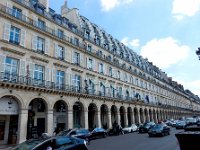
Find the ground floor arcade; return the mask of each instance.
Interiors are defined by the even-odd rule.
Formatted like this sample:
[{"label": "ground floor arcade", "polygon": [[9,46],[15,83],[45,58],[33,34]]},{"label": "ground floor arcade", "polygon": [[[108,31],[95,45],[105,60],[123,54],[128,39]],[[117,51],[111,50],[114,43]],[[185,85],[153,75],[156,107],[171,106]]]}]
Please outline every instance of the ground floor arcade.
[{"label": "ground floor arcade", "polygon": [[188,116],[192,114],[184,110],[170,108],[166,107],[162,107],[135,102],[127,102],[108,100],[100,98],[95,98],[78,95],[68,95],[53,93],[49,93],[14,91],[8,91],[7,92],[5,88],[0,94],[0,144],[5,144],[9,143],[11,144],[18,143],[31,138],[41,136],[41,134],[45,132],[52,135],[56,128],[62,129],[77,128],[81,127],[91,129],[95,127],[102,127],[106,129],[111,128],[113,123],[116,122],[123,127],[136,123],[136,124],[143,123],[146,121],[157,121],[171,118],[176,119],[183,116]]}]

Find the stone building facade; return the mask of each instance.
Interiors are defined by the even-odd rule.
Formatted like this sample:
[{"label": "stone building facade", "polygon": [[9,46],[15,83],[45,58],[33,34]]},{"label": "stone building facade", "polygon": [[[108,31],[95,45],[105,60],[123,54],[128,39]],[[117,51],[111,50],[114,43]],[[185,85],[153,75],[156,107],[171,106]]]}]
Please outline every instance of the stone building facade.
[{"label": "stone building facade", "polygon": [[65,129],[82,127],[91,129],[97,127],[111,128],[115,121],[123,127],[134,123],[138,124],[147,121],[156,121],[198,115],[200,109],[199,98],[189,91],[184,90],[183,86],[174,81],[157,67],[147,60],[143,58],[111,36],[102,29],[79,14],[78,9],[69,9],[66,2],[61,8],[61,14],[56,14],[55,11],[48,7],[48,0],[1,0],[0,3],[0,92],[0,144],[13,143],[19,143],[27,139],[40,136],[44,132],[52,134],[55,128]]}]

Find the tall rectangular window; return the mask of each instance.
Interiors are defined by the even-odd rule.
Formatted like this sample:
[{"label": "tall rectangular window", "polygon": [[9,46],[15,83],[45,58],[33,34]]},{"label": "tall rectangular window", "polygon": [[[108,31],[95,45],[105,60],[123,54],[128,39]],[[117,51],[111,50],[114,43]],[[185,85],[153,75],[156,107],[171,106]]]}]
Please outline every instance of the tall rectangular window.
[{"label": "tall rectangular window", "polygon": [[15,7],[13,7],[12,11],[12,15],[17,18],[22,18],[22,10]]},{"label": "tall rectangular window", "polygon": [[38,85],[42,85],[44,77],[44,67],[40,65],[35,64],[34,69],[34,83]]},{"label": "tall rectangular window", "polygon": [[58,45],[57,48],[57,55],[59,59],[64,60],[64,48],[62,46]]},{"label": "tall rectangular window", "polygon": [[103,75],[104,71],[104,67],[102,63],[100,63],[99,66],[99,73],[102,73]]},{"label": "tall rectangular window", "polygon": [[105,86],[101,81],[100,84],[100,96],[105,96]]},{"label": "tall rectangular window", "polygon": [[80,75],[74,75],[72,79],[72,83],[73,89],[74,90],[79,92],[81,87],[81,79]]},{"label": "tall rectangular window", "polygon": [[18,64],[19,66],[18,60],[10,57],[6,57],[5,62],[5,69],[4,71],[5,75],[4,77],[6,80],[15,81],[17,80],[18,70]]},{"label": "tall rectangular window", "polygon": [[64,71],[57,70],[56,75],[56,88],[63,89],[64,87],[64,78],[65,74]]},{"label": "tall rectangular window", "polygon": [[45,30],[45,26],[46,28],[45,22],[39,19],[38,20],[38,27],[43,30]]},{"label": "tall rectangular window", "polygon": [[58,29],[58,37],[62,39],[64,38],[64,32],[62,30]]},{"label": "tall rectangular window", "polygon": [[45,49],[45,39],[38,37],[37,38],[37,48],[38,52],[44,53]]},{"label": "tall rectangular window", "polygon": [[88,69],[91,69],[92,71],[93,67],[93,61],[90,57],[88,60],[88,64],[86,65],[88,65]]},{"label": "tall rectangular window", "polygon": [[11,26],[10,34],[10,38],[9,42],[19,45],[20,41],[20,29],[13,26]]},{"label": "tall rectangular window", "polygon": [[73,59],[73,63],[77,65],[80,65],[80,53],[74,52]]}]

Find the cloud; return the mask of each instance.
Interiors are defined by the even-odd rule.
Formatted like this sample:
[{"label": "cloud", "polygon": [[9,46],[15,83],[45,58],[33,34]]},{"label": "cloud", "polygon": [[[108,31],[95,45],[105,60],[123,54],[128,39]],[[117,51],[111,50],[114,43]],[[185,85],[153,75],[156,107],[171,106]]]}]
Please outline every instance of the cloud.
[{"label": "cloud", "polygon": [[158,39],[153,39],[147,43],[146,44],[146,45],[141,48],[141,55],[146,58],[154,64],[160,68],[163,69],[169,68],[171,65],[176,64],[185,59],[186,59],[189,53],[190,49],[188,46],[184,45],[180,45],[180,44],[178,41],[171,37],[166,37],[168,38]]},{"label": "cloud", "polygon": [[200,0],[174,0],[173,3],[172,13],[174,17],[178,20],[181,20],[186,16],[190,17],[195,15],[200,9]]},{"label": "cloud", "polygon": [[100,0],[102,9],[102,11],[106,11],[107,12],[111,10],[112,9],[113,9],[118,6],[123,5],[129,4],[130,3],[134,1],[132,0]]},{"label": "cloud", "polygon": [[199,86],[200,84],[200,80],[192,80],[188,81],[190,80],[185,80],[174,78],[172,79],[176,79],[174,80],[183,85],[185,90],[188,89],[194,94],[199,96],[200,98],[200,90]]},{"label": "cloud", "polygon": [[135,48],[140,46],[140,40],[139,39],[135,39],[129,40],[129,38],[127,37],[123,38],[121,41],[124,45],[128,46],[133,47]]}]

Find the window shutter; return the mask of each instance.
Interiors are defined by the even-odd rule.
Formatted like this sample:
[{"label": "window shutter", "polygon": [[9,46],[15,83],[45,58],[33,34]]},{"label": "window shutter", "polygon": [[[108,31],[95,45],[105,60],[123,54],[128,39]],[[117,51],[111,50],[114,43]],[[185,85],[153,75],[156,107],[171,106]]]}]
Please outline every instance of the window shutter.
[{"label": "window shutter", "polygon": [[63,47],[63,56],[65,61],[67,58],[66,53],[66,49],[67,48]]},{"label": "window shutter", "polygon": [[26,35],[26,31],[22,29],[21,32],[20,41],[20,45],[24,47],[25,47],[25,43]]},{"label": "window shutter", "polygon": [[37,27],[38,27],[38,17],[37,16],[33,16],[33,25]]},{"label": "window shutter", "polygon": [[5,62],[6,56],[2,55],[0,55],[0,72],[4,72],[5,68]]},{"label": "window shutter", "polygon": [[45,80],[47,81],[51,81],[51,69],[46,67],[45,72]]},{"label": "window shutter", "polygon": [[32,80],[34,76],[34,64],[30,62],[29,65],[29,76]]},{"label": "window shutter", "polygon": [[34,35],[32,37],[32,49],[36,51],[37,49],[37,37],[38,36]]},{"label": "window shutter", "polygon": [[57,59],[58,57],[58,44],[56,42],[54,45],[55,52],[54,50],[55,54],[54,55]]},{"label": "window shutter", "polygon": [[87,69],[89,69],[89,58],[87,57],[86,59]]},{"label": "window shutter", "polygon": [[69,83],[69,73],[68,75],[67,71],[65,71],[65,84],[68,85],[69,85],[70,81]]},{"label": "window shutter", "polygon": [[50,40],[49,39],[45,39],[45,54],[49,55],[49,51],[50,45],[49,47],[50,43]]},{"label": "window shutter", "polygon": [[56,69],[52,69],[52,82],[54,82],[55,84],[56,80]]},{"label": "window shutter", "polygon": [[76,63],[75,52],[72,52],[72,63]]},{"label": "window shutter", "polygon": [[11,24],[6,22],[5,21],[4,26],[3,39],[7,41],[9,41],[10,37],[10,32]]},{"label": "window shutter", "polygon": [[7,2],[6,5],[7,7],[6,12],[9,12],[7,13],[12,14],[12,7],[13,7],[11,3],[9,2]]},{"label": "window shutter", "polygon": [[20,60],[20,66],[19,75],[22,76],[26,76],[26,62],[24,60]]},{"label": "window shutter", "polygon": [[80,66],[85,67],[87,65],[85,64],[84,63],[84,54],[80,53],[80,58],[79,62]]}]

